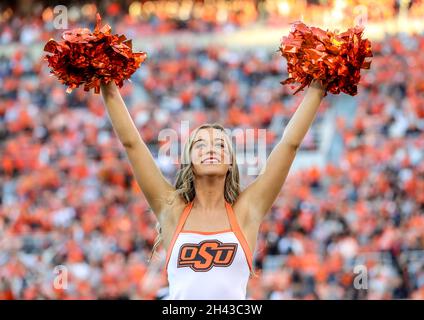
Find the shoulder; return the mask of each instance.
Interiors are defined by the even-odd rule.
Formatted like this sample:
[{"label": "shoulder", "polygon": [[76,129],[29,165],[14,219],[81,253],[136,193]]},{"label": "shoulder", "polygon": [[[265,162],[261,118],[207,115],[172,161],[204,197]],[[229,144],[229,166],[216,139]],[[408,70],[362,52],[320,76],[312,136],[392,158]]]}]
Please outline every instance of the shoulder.
[{"label": "shoulder", "polygon": [[162,226],[171,224],[172,225],[177,224],[180,217],[187,204],[182,198],[182,197],[178,195],[174,195],[169,197],[164,200],[164,204],[162,205],[162,209],[159,215],[159,222]]},{"label": "shoulder", "polygon": [[247,228],[256,227],[260,225],[261,221],[261,214],[257,212],[258,210],[252,202],[247,193],[241,192],[239,196],[235,202],[232,206],[234,214],[235,214],[240,225],[243,229]]},{"label": "shoulder", "polygon": [[181,216],[184,210],[187,205],[183,199],[179,195],[172,201],[170,201],[164,206],[162,211],[158,218],[159,223],[161,230],[161,232],[164,246],[168,251],[168,247],[171,242],[172,237],[176,229]]}]

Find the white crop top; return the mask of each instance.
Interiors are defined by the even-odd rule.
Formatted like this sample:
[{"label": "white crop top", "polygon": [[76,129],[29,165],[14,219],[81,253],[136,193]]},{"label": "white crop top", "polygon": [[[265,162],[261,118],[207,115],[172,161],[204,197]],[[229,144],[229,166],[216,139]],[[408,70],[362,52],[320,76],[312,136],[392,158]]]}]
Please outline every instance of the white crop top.
[{"label": "white crop top", "polygon": [[215,232],[184,231],[183,227],[193,205],[192,200],[185,208],[181,215],[167,254],[166,264],[165,268],[167,272],[169,285],[169,294],[168,299],[177,300],[246,300],[246,288],[252,266],[252,256],[251,251],[238,223],[231,206],[228,202],[225,203],[231,229]]}]

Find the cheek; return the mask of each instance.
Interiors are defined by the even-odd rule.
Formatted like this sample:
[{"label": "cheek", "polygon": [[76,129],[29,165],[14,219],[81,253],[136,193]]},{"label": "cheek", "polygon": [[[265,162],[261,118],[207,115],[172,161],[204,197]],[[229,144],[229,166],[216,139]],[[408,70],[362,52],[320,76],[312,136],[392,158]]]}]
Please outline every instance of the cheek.
[{"label": "cheek", "polygon": [[223,160],[221,160],[223,164],[230,165],[231,163],[231,155],[229,151],[227,150],[222,150],[221,155],[221,159]]},{"label": "cheek", "polygon": [[193,164],[200,164],[201,160],[201,155],[199,151],[197,150],[193,150],[191,154],[191,160]]}]

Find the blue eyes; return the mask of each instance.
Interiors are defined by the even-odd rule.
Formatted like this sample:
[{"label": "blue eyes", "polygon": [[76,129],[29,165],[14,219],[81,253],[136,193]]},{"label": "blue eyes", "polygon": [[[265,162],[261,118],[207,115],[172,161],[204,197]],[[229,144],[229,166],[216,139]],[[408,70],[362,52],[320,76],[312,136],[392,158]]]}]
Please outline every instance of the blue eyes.
[{"label": "blue eyes", "polygon": [[[201,148],[206,147],[206,144],[204,143],[197,143],[196,146],[196,148]],[[226,146],[222,143],[214,145],[217,146],[223,149],[223,148]]]}]

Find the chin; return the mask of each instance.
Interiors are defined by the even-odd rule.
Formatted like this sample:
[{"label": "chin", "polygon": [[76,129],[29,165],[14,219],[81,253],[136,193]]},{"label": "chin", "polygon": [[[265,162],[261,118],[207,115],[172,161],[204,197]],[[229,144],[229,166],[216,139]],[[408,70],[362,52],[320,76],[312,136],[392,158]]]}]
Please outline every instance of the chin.
[{"label": "chin", "polygon": [[194,170],[196,175],[201,176],[224,176],[228,173],[228,169],[226,165],[218,164],[201,164],[203,165],[196,166],[195,170]]}]

